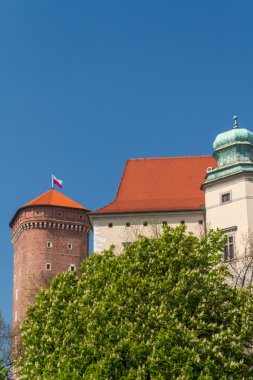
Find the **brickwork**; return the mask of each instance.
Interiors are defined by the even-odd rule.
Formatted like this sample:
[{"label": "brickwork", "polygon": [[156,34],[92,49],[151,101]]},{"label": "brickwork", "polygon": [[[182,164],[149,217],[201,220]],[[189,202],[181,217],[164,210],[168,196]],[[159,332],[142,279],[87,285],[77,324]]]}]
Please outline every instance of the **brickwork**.
[{"label": "brickwork", "polygon": [[35,294],[39,287],[45,285],[51,281],[58,273],[76,268],[78,270],[80,263],[88,254],[88,239],[90,230],[90,226],[86,210],[61,207],[47,206],[31,206],[20,210],[16,215],[12,223],[12,239],[14,246],[14,275],[13,298],[13,329],[15,330],[24,319],[26,308],[30,305]]}]

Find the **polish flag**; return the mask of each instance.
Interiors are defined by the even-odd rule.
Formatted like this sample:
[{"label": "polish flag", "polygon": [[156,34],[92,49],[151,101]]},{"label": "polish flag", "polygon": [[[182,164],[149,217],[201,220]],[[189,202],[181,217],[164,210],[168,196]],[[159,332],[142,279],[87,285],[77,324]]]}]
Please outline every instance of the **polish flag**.
[{"label": "polish flag", "polygon": [[58,179],[53,175],[52,178],[53,176],[53,184],[54,184],[60,187],[61,188],[62,188],[63,182],[62,180]]}]

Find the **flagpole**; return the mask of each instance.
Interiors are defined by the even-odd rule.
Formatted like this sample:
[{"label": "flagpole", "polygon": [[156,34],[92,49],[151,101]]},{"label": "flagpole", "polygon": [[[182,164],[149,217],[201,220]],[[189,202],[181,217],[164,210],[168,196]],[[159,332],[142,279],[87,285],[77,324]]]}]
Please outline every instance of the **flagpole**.
[{"label": "flagpole", "polygon": [[52,182],[51,187],[53,190],[53,173],[52,176]]}]

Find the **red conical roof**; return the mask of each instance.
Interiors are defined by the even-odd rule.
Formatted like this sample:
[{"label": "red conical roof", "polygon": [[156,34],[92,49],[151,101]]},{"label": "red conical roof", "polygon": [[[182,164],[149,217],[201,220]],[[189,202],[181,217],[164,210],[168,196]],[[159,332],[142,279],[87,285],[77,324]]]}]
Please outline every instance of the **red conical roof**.
[{"label": "red conical roof", "polygon": [[48,191],[37,197],[23,206],[22,207],[43,205],[44,206],[56,206],[72,208],[83,209],[89,211],[88,209],[74,201],[68,197],[54,189],[52,189]]},{"label": "red conical roof", "polygon": [[63,207],[75,209],[80,209],[89,212],[90,210],[76,202],[71,199],[63,194],[54,189],[51,189],[19,208],[13,217],[10,223],[11,227],[16,217],[22,209],[27,208],[34,206],[48,206]]}]

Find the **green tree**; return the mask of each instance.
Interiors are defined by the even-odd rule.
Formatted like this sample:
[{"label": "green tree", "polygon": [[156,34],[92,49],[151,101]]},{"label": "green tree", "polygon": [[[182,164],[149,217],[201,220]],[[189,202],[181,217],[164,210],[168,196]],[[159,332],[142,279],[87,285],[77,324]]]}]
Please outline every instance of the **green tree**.
[{"label": "green tree", "polygon": [[72,272],[62,274],[55,278],[49,288],[40,292],[33,307],[29,309],[27,318],[22,328],[23,336],[24,354],[19,364],[22,368],[22,374],[31,379],[161,379],[246,379],[253,378],[253,361],[252,352],[253,330],[253,309],[252,294],[246,290],[238,290],[229,286],[225,280],[228,275],[227,269],[220,262],[224,240],[220,232],[210,232],[205,236],[198,238],[187,232],[183,226],[174,229],[167,227],[159,238],[140,237],[135,243],[126,247],[122,255],[114,255],[113,248],[100,255],[94,255],[82,263],[83,275],[79,280]]},{"label": "green tree", "polygon": [[11,363],[11,331],[10,327],[4,320],[0,311],[0,380],[2,379],[6,379],[9,372],[9,370]]}]

